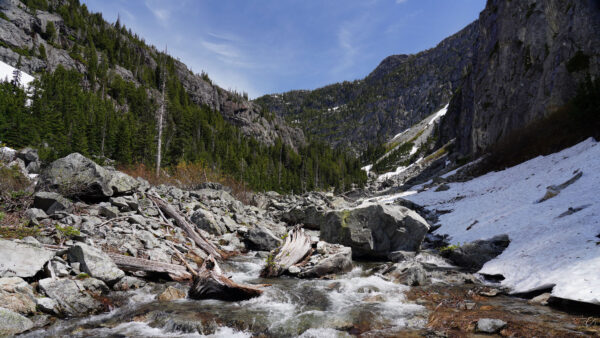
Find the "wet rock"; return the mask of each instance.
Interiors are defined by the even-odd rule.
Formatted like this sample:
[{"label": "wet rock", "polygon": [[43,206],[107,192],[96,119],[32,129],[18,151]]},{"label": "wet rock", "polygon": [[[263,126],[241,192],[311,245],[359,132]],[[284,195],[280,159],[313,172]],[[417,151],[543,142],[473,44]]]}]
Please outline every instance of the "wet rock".
[{"label": "wet rock", "polygon": [[414,252],[402,251],[395,251],[389,253],[387,258],[391,261],[394,262],[400,262],[412,259],[416,256]]},{"label": "wet rock", "polygon": [[551,297],[551,293],[544,293],[542,294],[537,296],[528,301],[529,304],[536,305],[548,305],[549,300]]},{"label": "wet rock", "polygon": [[466,268],[473,271],[477,271],[481,269],[485,263],[501,254],[508,246],[510,242],[509,236],[505,234],[503,235],[499,235],[487,240],[480,240],[468,243],[458,248],[442,251],[442,256],[449,259],[453,263],[458,266]]},{"label": "wet rock", "polygon": [[5,278],[0,278],[0,303],[5,308],[12,311],[26,315],[34,313],[36,309],[35,300],[32,287],[22,279],[18,277],[9,277]]},{"label": "wet rock", "polygon": [[507,323],[503,321],[498,319],[482,318],[477,321],[477,331],[479,332],[488,333],[492,334],[498,332],[502,329],[507,325]]},{"label": "wet rock", "polygon": [[39,281],[39,285],[40,291],[57,302],[61,315],[74,317],[87,315],[99,312],[103,310],[103,304],[92,297],[89,293],[85,292],[85,288],[80,281],[65,279],[55,279],[47,278]]},{"label": "wet rock", "polygon": [[217,222],[213,214],[207,211],[202,209],[197,209],[192,215],[190,219],[198,228],[208,232],[208,233],[213,234],[218,236],[222,235],[228,231],[225,226],[219,222]]},{"label": "wet rock", "polygon": [[110,285],[115,283],[124,276],[124,272],[117,267],[110,257],[98,249],[95,248],[82,243],[78,243],[69,249],[68,256],[70,261],[80,263],[80,270],[88,274],[105,282]]},{"label": "wet rock", "polygon": [[[298,273],[298,277],[303,278],[317,278],[329,275],[343,273],[351,271],[353,266],[352,261],[352,249],[348,247],[322,242],[317,243],[317,249],[318,255],[312,255],[317,258],[317,259],[302,267],[300,272]],[[322,247],[318,247],[320,243]]]},{"label": "wet rock", "polygon": [[183,291],[171,286],[168,286],[165,291],[161,293],[158,297],[159,302],[160,301],[169,301],[186,298],[186,293]]},{"label": "wet rock", "polygon": [[142,279],[130,276],[125,276],[115,284],[113,285],[113,289],[117,291],[127,291],[131,289],[138,289],[144,287],[147,283]]},{"label": "wet rock", "polygon": [[276,237],[272,232],[265,228],[257,226],[244,233],[243,234],[244,241],[247,247],[251,250],[264,251],[268,251],[272,250],[276,248],[281,244],[282,240]]},{"label": "wet rock", "polygon": [[40,209],[49,215],[53,214],[59,211],[68,210],[72,207],[72,203],[61,195],[57,193],[53,192],[37,192],[34,196],[33,204],[34,208]]},{"label": "wet rock", "polygon": [[320,239],[332,243],[338,243],[352,248],[353,256],[358,257],[386,258],[390,252],[399,251],[417,251],[424,237],[429,230],[429,226],[425,220],[415,212],[404,207],[395,205],[373,205],[362,208],[328,212],[325,216],[325,221],[321,226]]},{"label": "wet rock", "polygon": [[18,334],[28,330],[33,327],[33,323],[30,319],[12,311],[2,307],[0,307],[0,336],[10,336]]},{"label": "wet rock", "polygon": [[15,276],[25,278],[32,277],[42,270],[44,266],[51,258],[55,256],[55,252],[33,245],[0,239],[0,257],[3,257],[0,261],[0,277],[11,277]]},{"label": "wet rock", "polygon": [[413,261],[405,261],[401,263],[396,263],[386,270],[385,274],[395,282],[403,284],[410,286],[421,286],[429,284],[430,280],[429,276],[422,264],[416,261],[412,260]]}]

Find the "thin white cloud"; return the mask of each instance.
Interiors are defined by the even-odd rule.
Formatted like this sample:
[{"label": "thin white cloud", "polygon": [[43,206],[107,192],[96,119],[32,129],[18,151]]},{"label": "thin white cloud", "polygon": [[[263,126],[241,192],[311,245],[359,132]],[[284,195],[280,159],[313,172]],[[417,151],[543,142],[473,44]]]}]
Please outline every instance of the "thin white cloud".
[{"label": "thin white cloud", "polygon": [[171,16],[172,9],[164,6],[165,2],[161,1],[151,0],[146,0],[145,5],[152,13],[159,23],[161,25],[166,27],[170,20]]},{"label": "thin white cloud", "polygon": [[409,0],[396,0],[396,3],[399,4],[405,3]]}]

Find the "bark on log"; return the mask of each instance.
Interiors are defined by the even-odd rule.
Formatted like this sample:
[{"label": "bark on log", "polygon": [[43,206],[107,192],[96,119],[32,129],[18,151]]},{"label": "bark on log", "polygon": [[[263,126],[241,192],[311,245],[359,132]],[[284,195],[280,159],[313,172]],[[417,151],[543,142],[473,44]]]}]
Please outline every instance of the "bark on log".
[{"label": "bark on log", "polygon": [[178,212],[168,203],[156,196],[149,196],[150,199],[155,202],[164,213],[175,220],[176,224],[185,231],[189,238],[191,238],[196,244],[199,247],[208,254],[220,260],[226,258],[227,254],[205,239],[202,235],[195,231],[193,226]]},{"label": "bark on log", "polygon": [[288,268],[297,263],[302,261],[306,256],[312,254],[311,238],[303,232],[305,231],[297,226],[288,232],[288,234],[282,247],[273,251],[269,257],[274,257],[268,260],[265,266],[261,272],[261,277],[265,278],[272,277],[276,277],[284,273]]},{"label": "bark on log", "polygon": [[193,284],[188,293],[189,298],[200,300],[205,299],[214,299],[228,301],[238,301],[247,300],[261,295],[263,290],[256,286],[251,285],[239,284],[234,282],[223,274],[216,260],[210,255],[204,262],[197,274],[193,279]]}]

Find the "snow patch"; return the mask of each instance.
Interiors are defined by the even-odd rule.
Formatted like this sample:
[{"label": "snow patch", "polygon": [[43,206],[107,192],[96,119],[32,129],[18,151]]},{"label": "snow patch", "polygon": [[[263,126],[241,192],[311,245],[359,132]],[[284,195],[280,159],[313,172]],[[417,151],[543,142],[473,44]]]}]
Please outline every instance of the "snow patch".
[{"label": "snow patch", "polygon": [[[467,182],[449,184],[450,190],[437,192],[431,190],[402,196],[427,208],[454,211],[440,216],[441,228],[436,232],[450,235],[452,243],[465,243],[480,239],[486,239],[501,234],[508,234],[511,240],[510,245],[501,255],[485,264],[479,273],[490,274],[501,274],[506,278],[501,283],[516,292],[526,292],[547,285],[554,285],[553,296],[580,301],[600,304],[600,240],[597,236],[600,232],[600,144],[591,138],[584,142],[555,154],[539,157],[503,171],[490,173]],[[561,191],[558,195],[541,203],[536,203],[546,192],[546,186],[561,184],[575,175],[578,170],[584,173],[581,178]],[[571,209],[576,210],[581,207],[585,208],[567,215],[562,214]],[[467,226],[478,221],[470,230],[466,230]],[[388,199],[397,197],[391,194]]]},{"label": "snow patch", "polygon": [[[0,62],[0,81],[12,81],[13,77],[13,72],[17,69],[1,61]],[[34,80],[34,77],[26,73],[22,72],[21,73],[21,83],[25,88],[26,89],[28,88],[30,83]]]},{"label": "snow patch", "polygon": [[428,123],[428,127],[429,126],[435,122],[437,120],[446,114],[449,106],[449,104],[446,105],[446,106],[437,112],[436,112],[432,118]]}]

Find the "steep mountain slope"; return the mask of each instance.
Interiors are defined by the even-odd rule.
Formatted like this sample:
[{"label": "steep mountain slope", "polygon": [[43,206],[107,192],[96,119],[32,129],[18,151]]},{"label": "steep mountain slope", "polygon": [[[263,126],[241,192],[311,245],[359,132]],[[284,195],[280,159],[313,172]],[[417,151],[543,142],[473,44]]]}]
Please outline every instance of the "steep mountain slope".
[{"label": "steep mountain slope", "polygon": [[[53,71],[60,65],[68,69],[75,69],[82,73],[89,73],[89,63],[85,54],[91,34],[96,46],[99,62],[104,57],[110,58],[110,71],[137,86],[146,82],[149,73],[153,73],[160,61],[161,54],[155,47],[146,45],[144,41],[118,24],[118,35],[108,42],[93,38],[97,36],[86,26],[88,18],[95,31],[110,31],[110,25],[103,20],[100,14],[88,13],[85,5],[80,6],[78,1],[59,0],[39,1],[0,0],[0,60],[14,66],[20,62],[20,69],[28,73],[33,74],[46,70]],[[182,84],[194,103],[207,106],[222,113],[225,119],[240,128],[245,135],[251,136],[268,145],[273,145],[278,137],[286,144],[294,148],[306,143],[301,129],[289,127],[281,118],[264,114],[260,107],[248,101],[244,95],[227,91],[212,83],[206,74],[194,74],[180,60],[172,60],[174,73]],[[47,30],[49,22],[53,33]]]},{"label": "steep mountain slope", "polygon": [[471,70],[450,105],[448,114],[442,123],[440,144],[456,137],[457,141],[456,150],[463,154],[475,155],[530,123],[554,112],[574,97],[578,87],[587,76],[597,80],[600,72],[600,2],[595,0],[569,0],[523,1],[489,0],[477,23],[480,34],[476,42]]},{"label": "steep mountain slope", "polygon": [[372,73],[362,80],[335,84],[311,91],[293,91],[281,94],[263,96],[255,101],[276,114],[284,117],[289,121],[303,127],[305,133],[334,145],[344,147],[348,147],[358,153],[369,144],[384,142],[446,105],[463,77],[467,74],[473,51],[479,32],[479,24],[475,22],[431,49],[414,55],[396,55],[386,58]]}]

